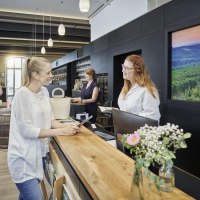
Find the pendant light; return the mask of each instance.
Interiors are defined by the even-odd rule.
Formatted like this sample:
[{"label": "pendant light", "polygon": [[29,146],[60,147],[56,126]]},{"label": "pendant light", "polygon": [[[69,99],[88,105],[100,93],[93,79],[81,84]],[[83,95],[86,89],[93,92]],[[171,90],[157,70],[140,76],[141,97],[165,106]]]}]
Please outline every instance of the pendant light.
[{"label": "pendant light", "polygon": [[65,35],[65,27],[62,23],[62,21],[58,28],[58,34],[62,36]]},{"label": "pendant light", "polygon": [[88,12],[90,8],[90,1],[88,0],[80,0],[79,3],[79,7],[81,12]]},{"label": "pendant light", "polygon": [[44,46],[41,48],[41,54],[46,54],[46,50]]},{"label": "pendant light", "polygon": [[[62,23],[62,16],[61,19],[61,23],[58,28],[58,34],[62,36],[65,35],[65,27]],[[63,0],[62,2],[61,0],[61,10],[62,8]]]},{"label": "pendant light", "polygon": [[43,47],[41,49],[41,54],[45,54],[46,52],[46,50],[44,46],[44,15],[43,18]]},{"label": "pendant light", "polygon": [[53,41],[51,37],[51,15],[50,17],[50,38],[48,40],[48,47],[53,47]]}]

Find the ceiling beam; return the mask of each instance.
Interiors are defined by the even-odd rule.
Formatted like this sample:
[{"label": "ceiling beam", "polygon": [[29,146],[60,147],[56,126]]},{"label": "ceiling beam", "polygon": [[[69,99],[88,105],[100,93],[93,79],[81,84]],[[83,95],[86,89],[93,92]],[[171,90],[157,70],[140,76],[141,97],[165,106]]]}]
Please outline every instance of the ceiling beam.
[{"label": "ceiling beam", "polygon": [[[29,24],[32,24],[35,20],[40,23],[42,24],[43,22],[43,16],[41,15],[24,14],[20,13],[14,13],[10,12],[0,11],[0,20],[2,20],[6,22],[11,21],[21,23],[21,22]],[[90,27],[89,20],[78,19],[66,18],[62,17],[62,22],[67,25],[84,26],[89,29],[90,29]],[[59,24],[61,19],[60,17],[56,17],[52,16],[51,18],[52,24],[54,23]],[[44,20],[47,21],[49,21],[50,16],[44,16]]]},{"label": "ceiling beam", "polygon": [[[0,31],[0,38],[8,38],[27,39],[32,39],[34,38],[34,34],[29,32],[20,32],[14,31],[16,32],[4,31]],[[53,36],[52,34],[52,39],[63,41],[78,42],[82,42],[89,43],[90,41],[90,39],[86,37],[78,36],[70,36],[66,35],[62,36],[56,35]],[[43,34],[41,33],[37,33],[36,36],[37,39],[43,40]],[[44,35],[44,39],[47,40],[49,39],[49,34],[45,33]]]},{"label": "ceiling beam", "polygon": [[[61,17],[51,17],[51,27],[50,24],[50,16],[44,16],[44,35],[43,32],[43,16],[39,15],[16,13],[6,12],[0,11],[0,54],[13,55],[27,55],[34,56],[35,54],[38,56],[61,57],[84,46],[90,42],[90,27],[89,20],[62,18],[62,21],[66,28],[66,36],[58,36],[58,27],[61,22]],[[51,37],[54,42],[53,48],[47,47],[47,41],[50,37],[50,27],[51,29]],[[41,48],[44,44],[47,54],[43,55],[41,53]],[[36,46],[36,48],[33,47]]]},{"label": "ceiling beam", "polygon": [[[34,39],[26,40],[20,39],[22,40],[10,39],[4,38],[0,38],[0,47],[1,45],[6,46],[25,46],[29,47],[30,46],[34,46],[35,39],[34,41]],[[79,44],[71,43],[63,41],[54,40],[53,42],[54,42],[53,48],[57,47],[58,48],[63,48],[61,47],[65,48],[78,49],[82,47],[83,45],[84,44]],[[41,40],[36,40],[36,46],[41,46],[43,45],[43,41]],[[47,42],[46,40],[45,43],[45,47],[47,43]]]},{"label": "ceiling beam", "polygon": [[[33,52],[34,50],[34,48],[33,47],[17,46],[2,46],[1,44],[0,49],[0,51],[20,51]],[[55,48],[45,47],[48,52],[57,52],[64,53],[68,53],[75,50],[76,49],[62,48]],[[40,51],[41,49],[41,47],[36,47],[36,51]]]},{"label": "ceiling beam", "polygon": [[[43,25],[37,25],[37,23],[35,27],[35,24],[23,24],[7,22],[0,22],[0,30],[3,31],[7,31],[14,32],[12,31],[23,32],[35,32],[35,28],[37,33],[43,33]],[[81,36],[86,37],[90,37],[90,30],[84,29],[74,28],[70,28],[66,27],[66,34],[69,35]],[[58,28],[59,24],[55,25],[57,26],[52,26],[51,24],[51,33],[54,34],[58,34]],[[46,33],[50,33],[50,24],[45,23],[44,26],[44,32]]]}]

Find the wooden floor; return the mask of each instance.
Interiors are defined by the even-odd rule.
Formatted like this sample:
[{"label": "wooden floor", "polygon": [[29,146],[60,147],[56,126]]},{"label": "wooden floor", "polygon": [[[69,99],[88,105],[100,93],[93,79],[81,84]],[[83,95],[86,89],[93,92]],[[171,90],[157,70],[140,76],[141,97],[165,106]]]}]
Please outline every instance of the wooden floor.
[{"label": "wooden floor", "polygon": [[15,184],[13,183],[8,170],[7,161],[7,150],[5,149],[0,149],[0,199],[3,200],[17,200],[18,198],[18,191]]}]

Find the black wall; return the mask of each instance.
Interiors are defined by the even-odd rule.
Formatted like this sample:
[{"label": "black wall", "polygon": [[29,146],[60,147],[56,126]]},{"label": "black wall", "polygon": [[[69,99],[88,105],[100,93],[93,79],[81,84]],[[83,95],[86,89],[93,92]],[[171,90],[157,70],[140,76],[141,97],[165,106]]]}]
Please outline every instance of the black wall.
[{"label": "black wall", "polygon": [[[140,51],[142,56],[146,62],[149,71],[152,79],[158,87],[161,101],[160,107],[161,115],[161,124],[164,124],[168,122],[177,124],[186,131],[192,132],[192,138],[188,140],[188,148],[177,151],[177,159],[175,160],[175,164],[178,169],[180,168],[182,172],[187,171],[187,176],[195,178],[196,177],[195,181],[200,183],[200,160],[198,155],[200,144],[200,103],[177,101],[173,101],[168,98],[169,83],[168,50],[168,35],[171,31],[175,31],[182,28],[186,28],[190,26],[200,24],[200,0],[174,0],[146,14],[100,38],[90,44],[90,48],[88,52],[91,57],[92,65],[98,73],[108,73],[108,77],[109,99],[116,103],[118,95],[119,85],[121,86],[123,81],[120,75],[115,75],[122,72],[119,69],[122,61],[121,58],[129,52]],[[200,199],[200,194],[197,193],[199,186],[196,185],[190,186],[194,189],[189,189],[188,193]],[[122,57],[117,57],[122,54]]]},{"label": "black wall", "polygon": [[[120,59],[129,52],[140,51],[142,56],[145,60],[152,79],[158,87],[160,96],[161,103],[160,108],[162,116],[161,121],[161,125],[169,122],[177,124],[186,131],[192,132],[192,138],[188,142],[188,148],[177,152],[177,159],[174,161],[176,166],[200,178],[200,159],[197,159],[198,144],[200,146],[200,130],[199,126],[200,120],[200,103],[175,101],[168,99],[168,84],[169,86],[168,78],[169,74],[168,61],[168,34],[172,31],[178,30],[178,29],[191,26],[196,24],[200,24],[200,13],[198,8],[200,8],[200,1],[196,0],[174,0],[158,8],[125,25],[93,42],[93,51],[91,54],[93,65],[99,69],[103,73],[108,71],[109,77],[108,81],[109,83],[109,99],[113,99],[114,104],[116,105],[117,99],[123,80],[120,74],[122,60]],[[102,66],[96,66],[94,65],[104,58],[106,69],[102,68]],[[103,52],[107,51],[106,55],[100,53],[96,57],[99,48],[99,52]]]}]

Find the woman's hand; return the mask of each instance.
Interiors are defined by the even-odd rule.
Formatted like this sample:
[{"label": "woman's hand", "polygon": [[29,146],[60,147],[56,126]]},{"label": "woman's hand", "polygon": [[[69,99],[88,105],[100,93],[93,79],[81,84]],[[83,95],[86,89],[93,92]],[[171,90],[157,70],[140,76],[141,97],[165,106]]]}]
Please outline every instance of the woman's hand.
[{"label": "woman's hand", "polygon": [[81,101],[81,97],[77,97],[79,98],[71,98],[72,102],[73,104],[73,102],[76,103],[80,103]]},{"label": "woman's hand", "polygon": [[61,134],[59,135],[73,135],[79,132],[80,128],[78,125],[78,123],[74,123],[72,124],[66,124],[64,127],[60,128]]}]

